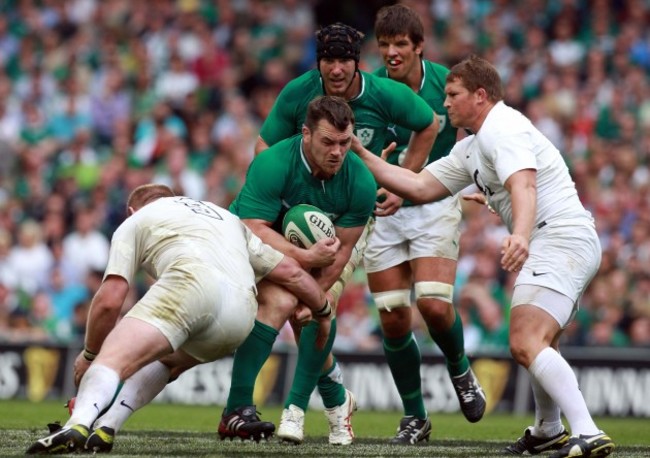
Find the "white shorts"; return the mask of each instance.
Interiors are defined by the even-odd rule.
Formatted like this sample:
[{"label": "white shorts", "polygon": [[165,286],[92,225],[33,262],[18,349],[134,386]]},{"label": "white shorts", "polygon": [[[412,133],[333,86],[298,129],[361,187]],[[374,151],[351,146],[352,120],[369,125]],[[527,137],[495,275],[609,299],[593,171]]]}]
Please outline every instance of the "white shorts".
[{"label": "white shorts", "polygon": [[[530,243],[528,258],[516,280],[512,306],[530,303],[544,309],[555,318],[562,327],[566,326],[574,314],[581,296],[599,268],[602,252],[598,236],[590,220],[585,219],[585,224],[564,224],[560,221],[555,221],[538,230]],[[569,300],[553,300],[542,292],[542,296],[531,299],[529,288],[527,294],[516,294],[519,285],[532,285],[550,289],[566,296]],[[561,303],[561,311],[555,309]],[[535,299],[535,303],[527,302]]]},{"label": "white shorts", "polygon": [[577,311],[577,303],[568,297],[554,290],[545,287],[526,284],[515,286],[512,297],[511,308],[521,305],[533,305],[542,309],[552,316],[559,325],[564,328],[571,322]]},{"label": "white shorts", "polygon": [[152,286],[143,297],[126,315],[146,322],[158,328],[169,341],[174,351],[180,348],[191,356],[202,362],[212,361],[232,354],[248,335],[252,329],[257,310],[257,302],[254,292],[233,283],[219,270],[196,264],[175,265],[164,273]]},{"label": "white shorts", "polygon": [[405,207],[401,208],[393,215],[376,219],[374,230],[369,239],[364,258],[364,264],[367,272],[379,272],[417,258],[427,257],[457,260],[459,251],[460,225],[462,213],[458,196],[452,196],[441,201],[428,204]]}]

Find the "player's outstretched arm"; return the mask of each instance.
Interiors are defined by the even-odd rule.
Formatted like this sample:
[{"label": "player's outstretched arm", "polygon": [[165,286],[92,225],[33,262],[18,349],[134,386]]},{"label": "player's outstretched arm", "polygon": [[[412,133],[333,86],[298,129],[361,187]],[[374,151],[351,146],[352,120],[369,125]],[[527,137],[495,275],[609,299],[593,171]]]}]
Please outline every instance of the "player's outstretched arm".
[{"label": "player's outstretched arm", "polygon": [[412,132],[407,148],[407,152],[401,167],[403,167],[418,172],[422,169],[423,164],[425,164],[437,136],[439,129],[439,121],[434,113],[433,121],[428,127],[418,132]]},{"label": "player's outstretched arm", "polygon": [[379,185],[399,196],[418,204],[428,203],[442,199],[450,195],[449,190],[443,186],[441,182],[425,169],[417,173],[410,170],[397,166],[388,163],[365,148],[355,135],[350,149],[361,158],[374,176]]}]

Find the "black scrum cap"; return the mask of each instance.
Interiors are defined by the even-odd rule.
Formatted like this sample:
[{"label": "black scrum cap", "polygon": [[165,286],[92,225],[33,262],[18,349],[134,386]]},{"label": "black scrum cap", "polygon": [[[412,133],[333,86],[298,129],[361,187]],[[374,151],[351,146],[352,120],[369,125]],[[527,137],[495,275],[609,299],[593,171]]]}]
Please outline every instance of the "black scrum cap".
[{"label": "black scrum cap", "polygon": [[317,62],[324,58],[352,59],[358,63],[360,59],[361,44],[364,34],[351,27],[339,22],[321,29],[316,33],[317,45]]}]

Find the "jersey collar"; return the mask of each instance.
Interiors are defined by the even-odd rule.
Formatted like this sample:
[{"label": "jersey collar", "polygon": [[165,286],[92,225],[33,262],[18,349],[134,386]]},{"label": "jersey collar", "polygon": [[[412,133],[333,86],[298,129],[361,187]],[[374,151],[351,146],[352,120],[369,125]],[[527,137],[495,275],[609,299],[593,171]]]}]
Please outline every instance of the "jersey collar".
[{"label": "jersey collar", "polygon": [[365,80],[364,76],[360,70],[358,72],[360,79],[361,84],[360,87],[360,91],[358,95],[347,101],[350,102],[357,100],[361,98],[365,90]]},{"label": "jersey collar", "polygon": [[420,59],[421,63],[422,72],[422,76],[420,85],[419,92],[423,89],[426,77],[426,67],[424,64],[424,59]]},{"label": "jersey collar", "polygon": [[304,153],[303,145],[305,140],[301,138],[300,143],[300,153],[301,159],[305,167],[309,173],[311,176],[312,174],[312,170],[308,162]]}]

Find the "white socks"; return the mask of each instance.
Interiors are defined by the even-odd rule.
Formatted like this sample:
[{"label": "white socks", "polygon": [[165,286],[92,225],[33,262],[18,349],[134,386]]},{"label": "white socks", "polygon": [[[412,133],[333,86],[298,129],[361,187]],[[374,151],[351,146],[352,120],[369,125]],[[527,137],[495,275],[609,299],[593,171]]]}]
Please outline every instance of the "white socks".
[{"label": "white socks", "polygon": [[535,422],[531,432],[535,437],[552,437],[560,433],[563,429],[563,425],[561,419],[561,412],[559,407],[540,385],[538,381],[532,376],[530,380],[535,401]]},{"label": "white socks", "polygon": [[[559,353],[552,348],[548,347],[539,353],[528,369],[531,376],[538,384],[559,407],[569,422],[572,436],[576,436],[581,434],[588,435],[598,434],[600,432],[590,415],[581,392],[575,374],[569,365]],[[552,405],[540,395],[541,404],[539,408],[544,422],[548,420],[543,416],[548,415],[551,422],[555,419]],[[535,391],[536,402],[538,399],[538,392]],[[537,411],[535,430],[537,432]],[[546,426],[541,430],[546,433]]]},{"label": "white socks", "polygon": [[102,410],[108,406],[113,398],[119,385],[120,379],[118,373],[109,367],[97,364],[92,364],[87,371],[81,381],[72,415],[64,426],[70,426],[81,424],[89,428]]},{"label": "white socks", "polygon": [[137,410],[151,401],[159,394],[168,382],[170,375],[170,371],[168,367],[158,361],[154,361],[138,371],[125,381],[119,393],[110,409],[101,417],[97,421],[94,426],[95,429],[101,426],[105,426],[114,429],[116,433],[131,415]]}]

